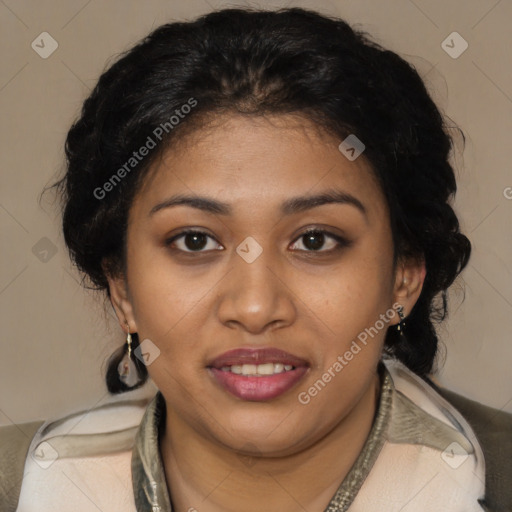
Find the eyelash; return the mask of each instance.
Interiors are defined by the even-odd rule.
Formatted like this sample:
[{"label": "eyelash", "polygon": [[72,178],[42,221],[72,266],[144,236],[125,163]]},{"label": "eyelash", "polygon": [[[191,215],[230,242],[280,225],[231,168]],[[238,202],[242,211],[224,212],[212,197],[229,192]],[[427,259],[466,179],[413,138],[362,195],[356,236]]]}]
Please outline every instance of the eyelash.
[{"label": "eyelash", "polygon": [[[325,230],[318,228],[309,228],[294,239],[293,245],[302,238],[312,233],[325,235],[329,238],[333,239],[339,244],[335,248],[327,250],[297,250],[300,252],[315,254],[330,254],[334,252],[350,246],[352,242],[340,236]],[[193,234],[205,235],[215,241],[214,237],[203,231],[191,229],[187,229],[166,240],[165,244],[168,248],[177,240],[186,236],[186,235]],[[170,247],[172,250],[181,252],[182,253],[188,255],[200,254],[208,252],[203,250],[195,251],[186,251]]]}]

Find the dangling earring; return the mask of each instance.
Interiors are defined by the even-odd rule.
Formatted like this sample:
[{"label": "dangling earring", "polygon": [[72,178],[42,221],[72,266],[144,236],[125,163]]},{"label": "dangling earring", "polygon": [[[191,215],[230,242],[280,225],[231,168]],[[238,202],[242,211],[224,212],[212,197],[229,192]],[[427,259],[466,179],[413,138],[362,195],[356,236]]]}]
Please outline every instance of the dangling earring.
[{"label": "dangling earring", "polygon": [[400,305],[397,309],[398,314],[400,319],[400,321],[397,325],[397,331],[399,331],[401,337],[405,337],[404,332],[405,321],[404,323],[405,316],[403,312],[404,310],[403,306]]},{"label": "dangling earring", "polygon": [[127,325],[127,333],[126,342],[111,355],[107,364],[106,379],[106,383],[108,391],[113,394],[117,394],[130,391],[140,387],[147,381],[149,375],[145,364],[138,358],[134,352],[139,345],[138,333],[130,334],[128,323]]},{"label": "dangling earring", "polygon": [[128,330],[125,347],[125,353],[118,365],[117,369],[120,381],[124,383],[129,388],[133,388],[139,385],[143,379],[139,373],[137,366],[134,362],[132,348],[132,336]]}]

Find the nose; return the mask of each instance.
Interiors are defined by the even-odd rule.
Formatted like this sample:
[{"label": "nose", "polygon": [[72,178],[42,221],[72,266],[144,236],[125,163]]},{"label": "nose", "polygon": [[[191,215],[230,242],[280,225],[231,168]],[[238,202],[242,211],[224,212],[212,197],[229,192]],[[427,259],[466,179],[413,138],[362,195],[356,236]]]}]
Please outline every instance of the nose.
[{"label": "nose", "polygon": [[220,321],[228,327],[241,329],[253,334],[257,334],[291,325],[294,321],[296,313],[292,290],[286,280],[285,273],[276,263],[272,262],[268,251],[264,251],[255,261],[249,263],[235,253],[233,257],[233,268],[221,282],[219,301],[217,312]]}]

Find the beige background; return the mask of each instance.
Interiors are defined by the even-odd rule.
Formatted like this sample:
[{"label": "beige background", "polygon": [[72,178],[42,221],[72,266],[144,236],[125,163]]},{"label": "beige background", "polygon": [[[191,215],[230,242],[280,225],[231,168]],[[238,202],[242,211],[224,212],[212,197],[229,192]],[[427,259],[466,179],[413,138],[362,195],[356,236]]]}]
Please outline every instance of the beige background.
[{"label": "beige background", "polygon": [[[0,289],[1,332],[0,351],[0,424],[49,418],[111,400],[106,391],[102,373],[106,358],[124,339],[101,298],[83,290],[69,262],[60,231],[58,212],[50,203],[37,204],[40,191],[63,169],[63,139],[83,100],[112,56],[126,49],[153,28],[167,21],[188,19],[216,8],[248,3],[224,3],[213,0],[145,1],[56,0],[45,2],[22,0],[0,0],[1,45],[0,110],[1,178],[0,211],[1,242]],[[459,283],[465,284],[465,300],[461,305],[462,291],[453,290],[451,318],[439,332],[447,348],[446,362],[437,379],[456,391],[500,409],[512,411],[511,341],[512,313],[512,178],[509,147],[512,130],[511,2],[491,0],[328,0],[288,2],[252,2],[252,6],[275,7],[291,5],[309,7],[340,17],[370,32],[376,40],[416,64],[441,109],[464,130],[468,140],[464,154],[454,158],[460,183],[456,206],[465,232],[475,246],[472,258]],[[40,33],[47,32],[59,43],[56,51],[44,60],[30,46]],[[454,60],[440,45],[455,30],[470,44],[467,50]],[[154,392],[150,384],[142,393]]]}]

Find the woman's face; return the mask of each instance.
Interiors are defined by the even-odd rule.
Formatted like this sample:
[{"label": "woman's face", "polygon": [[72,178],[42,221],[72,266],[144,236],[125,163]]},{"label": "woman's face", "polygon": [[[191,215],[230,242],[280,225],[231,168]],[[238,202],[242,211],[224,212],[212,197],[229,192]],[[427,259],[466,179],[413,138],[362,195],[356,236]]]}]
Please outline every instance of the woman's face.
[{"label": "woman's face", "polygon": [[[393,249],[387,204],[363,154],[351,162],[337,147],[341,141],[320,132],[309,121],[289,116],[258,118],[233,115],[223,119],[213,129],[196,131],[166,153],[134,201],[129,215],[126,281],[111,279],[111,292],[121,320],[127,319],[132,332],[137,331],[147,357],[149,374],[166,399],[169,419],[187,426],[204,438],[236,450],[251,446],[260,453],[283,454],[308,447],[338,425],[349,414],[373,385],[387,327],[398,322],[392,305],[400,301],[408,314],[418,294],[402,285],[404,274],[414,281],[415,269],[401,267],[393,274]],[[185,230],[198,231],[200,235],[182,235]],[[337,196],[337,201],[323,200]]]}]

